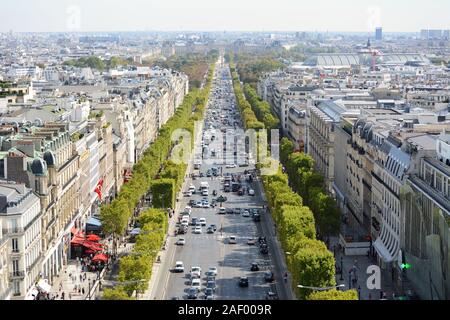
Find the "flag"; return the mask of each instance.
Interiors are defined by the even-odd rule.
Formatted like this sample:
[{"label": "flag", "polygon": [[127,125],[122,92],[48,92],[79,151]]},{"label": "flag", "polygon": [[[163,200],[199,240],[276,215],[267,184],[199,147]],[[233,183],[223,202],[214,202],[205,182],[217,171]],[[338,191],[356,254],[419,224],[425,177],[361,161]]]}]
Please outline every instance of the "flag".
[{"label": "flag", "polygon": [[103,183],[103,179],[101,179],[98,183],[96,187],[94,192],[97,193],[98,196],[101,201],[102,199],[102,191]]}]

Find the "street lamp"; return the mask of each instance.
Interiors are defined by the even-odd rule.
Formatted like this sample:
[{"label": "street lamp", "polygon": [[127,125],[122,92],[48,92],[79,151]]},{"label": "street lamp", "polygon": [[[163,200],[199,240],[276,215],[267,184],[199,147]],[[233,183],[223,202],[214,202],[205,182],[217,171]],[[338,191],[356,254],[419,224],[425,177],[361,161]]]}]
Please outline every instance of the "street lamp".
[{"label": "street lamp", "polygon": [[314,287],[299,285],[296,287],[303,289],[310,289],[316,291],[325,291],[333,289],[343,288],[347,285],[344,284],[342,284],[340,285],[328,287]]},{"label": "street lamp", "polygon": [[344,280],[343,275],[343,258],[341,255],[340,259],[341,265],[341,276],[340,280],[343,281]]}]

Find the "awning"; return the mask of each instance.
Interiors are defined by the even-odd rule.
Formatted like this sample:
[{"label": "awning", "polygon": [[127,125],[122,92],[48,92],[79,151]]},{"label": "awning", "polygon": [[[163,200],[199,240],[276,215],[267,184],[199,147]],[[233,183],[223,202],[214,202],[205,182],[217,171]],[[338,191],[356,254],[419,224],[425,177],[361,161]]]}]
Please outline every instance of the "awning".
[{"label": "awning", "polygon": [[88,235],[87,235],[86,239],[90,241],[97,242],[101,240],[101,239],[98,235],[92,234]]},{"label": "awning", "polygon": [[101,227],[101,221],[95,218],[92,217],[88,219],[86,223],[87,224],[99,227]]},{"label": "awning", "polygon": [[97,254],[97,255],[93,257],[92,262],[106,262],[104,263],[108,262],[108,256],[105,254]]},{"label": "awning", "polygon": [[384,262],[389,263],[393,261],[394,259],[387,248],[386,248],[384,244],[380,238],[378,238],[373,244],[373,245],[376,250],[378,254],[384,261]]},{"label": "awning", "polygon": [[133,229],[130,233],[130,235],[135,236],[140,234],[141,230],[140,228],[137,228]]}]

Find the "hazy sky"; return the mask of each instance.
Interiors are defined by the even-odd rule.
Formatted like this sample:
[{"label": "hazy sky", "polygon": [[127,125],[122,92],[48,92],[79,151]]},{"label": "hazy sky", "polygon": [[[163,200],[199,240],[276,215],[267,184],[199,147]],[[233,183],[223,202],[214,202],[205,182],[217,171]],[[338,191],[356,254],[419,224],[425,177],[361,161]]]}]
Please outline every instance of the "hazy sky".
[{"label": "hazy sky", "polygon": [[0,32],[12,30],[16,32],[77,31],[141,31],[158,30],[253,31],[371,31],[378,25],[382,25],[385,31],[409,31],[416,32],[423,28],[450,29],[450,0],[444,0],[271,0],[114,0],[1,0]]}]

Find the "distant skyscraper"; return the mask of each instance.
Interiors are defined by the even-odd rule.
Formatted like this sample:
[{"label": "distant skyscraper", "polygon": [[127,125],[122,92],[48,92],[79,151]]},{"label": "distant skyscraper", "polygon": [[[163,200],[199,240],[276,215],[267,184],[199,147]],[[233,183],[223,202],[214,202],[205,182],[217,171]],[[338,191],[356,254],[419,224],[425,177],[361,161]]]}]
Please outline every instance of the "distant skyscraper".
[{"label": "distant skyscraper", "polygon": [[377,28],[376,27],[375,36],[375,40],[377,41],[381,41],[383,38],[383,31],[381,27]]}]

